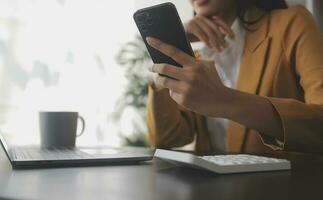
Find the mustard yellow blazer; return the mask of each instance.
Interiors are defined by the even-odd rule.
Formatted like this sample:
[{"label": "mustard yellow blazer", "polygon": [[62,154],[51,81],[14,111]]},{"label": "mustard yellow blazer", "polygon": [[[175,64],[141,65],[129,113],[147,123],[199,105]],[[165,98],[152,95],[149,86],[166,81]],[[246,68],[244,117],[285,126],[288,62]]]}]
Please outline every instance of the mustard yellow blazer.
[{"label": "mustard yellow blazer", "polygon": [[[256,19],[265,14],[263,18],[255,24],[249,26],[246,37],[245,45],[241,61],[240,71],[235,89],[267,97],[277,112],[283,127],[284,138],[283,145],[278,145],[276,140],[232,121],[229,122],[227,144],[228,152],[235,153],[239,152],[259,154],[288,154],[295,152],[314,154],[323,154],[323,38],[311,14],[303,6],[297,6],[286,9],[275,10],[267,14],[257,9],[250,9],[249,14],[249,20]],[[170,148],[183,146],[195,140],[197,152],[208,153],[216,150],[212,147],[208,129],[207,129],[205,117],[183,109],[170,98],[168,90],[155,91],[150,86],[147,107],[147,120],[150,140],[153,145],[160,148]],[[266,123],[266,121],[259,121],[259,123]]]}]

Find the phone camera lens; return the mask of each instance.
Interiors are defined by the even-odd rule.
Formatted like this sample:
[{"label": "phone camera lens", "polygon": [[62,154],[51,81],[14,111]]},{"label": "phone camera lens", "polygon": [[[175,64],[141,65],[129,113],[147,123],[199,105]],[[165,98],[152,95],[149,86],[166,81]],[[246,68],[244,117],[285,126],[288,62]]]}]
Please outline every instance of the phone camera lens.
[{"label": "phone camera lens", "polygon": [[145,15],[141,14],[139,16],[138,14],[136,18],[139,23],[142,23],[145,19],[146,18]]},{"label": "phone camera lens", "polygon": [[141,26],[141,30],[144,32],[148,32],[146,31],[148,30],[146,25],[142,24]]},{"label": "phone camera lens", "polygon": [[147,25],[152,25],[153,23],[153,22],[152,18],[150,18],[146,20]]}]

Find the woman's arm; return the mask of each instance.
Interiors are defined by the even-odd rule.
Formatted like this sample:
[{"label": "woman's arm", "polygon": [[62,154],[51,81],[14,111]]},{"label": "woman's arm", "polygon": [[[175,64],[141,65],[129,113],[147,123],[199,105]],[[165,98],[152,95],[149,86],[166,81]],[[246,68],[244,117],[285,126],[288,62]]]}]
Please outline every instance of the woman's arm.
[{"label": "woman's arm", "polygon": [[273,105],[268,98],[256,95],[243,92],[229,88],[227,88],[226,95],[231,99],[225,104],[226,110],[222,115],[222,117],[226,118],[239,123],[249,128],[256,130],[261,133],[266,135],[277,139],[283,142],[283,130],[281,121],[279,115],[275,109]]}]

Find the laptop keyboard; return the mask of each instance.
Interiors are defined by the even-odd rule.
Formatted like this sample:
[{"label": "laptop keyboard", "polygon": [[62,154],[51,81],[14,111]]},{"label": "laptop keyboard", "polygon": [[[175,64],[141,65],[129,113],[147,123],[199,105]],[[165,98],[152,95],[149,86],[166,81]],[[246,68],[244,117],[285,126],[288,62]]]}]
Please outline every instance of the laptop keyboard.
[{"label": "laptop keyboard", "polygon": [[93,158],[93,156],[76,149],[53,149],[49,150],[45,149],[27,148],[15,148],[11,150],[14,160],[51,160],[78,159],[86,159]]}]

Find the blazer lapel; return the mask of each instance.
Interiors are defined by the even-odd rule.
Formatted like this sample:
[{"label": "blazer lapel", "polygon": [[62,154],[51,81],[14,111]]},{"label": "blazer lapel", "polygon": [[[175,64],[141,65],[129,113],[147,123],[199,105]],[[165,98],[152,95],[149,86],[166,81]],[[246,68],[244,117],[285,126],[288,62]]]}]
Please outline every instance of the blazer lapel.
[{"label": "blazer lapel", "polygon": [[267,52],[271,39],[268,35],[269,19],[269,15],[257,9],[252,9],[249,13],[249,20],[254,21],[263,16],[260,21],[252,25],[248,26],[247,34],[246,35],[245,46],[243,54],[241,58],[240,69],[238,79],[236,83],[236,89],[247,92],[256,94],[266,63],[267,59]]},{"label": "blazer lapel", "polygon": [[[264,16],[260,21],[255,24],[248,26],[248,30],[246,36],[244,51],[241,60],[240,69],[238,79],[236,83],[236,89],[246,92],[254,94],[258,94],[261,81],[265,68],[267,61],[268,54],[268,50],[270,47],[271,38],[268,35],[269,19],[269,15],[257,9],[251,9],[249,12],[249,20],[253,21],[257,19],[261,16]],[[228,129],[227,148],[229,152],[239,152],[243,151],[246,140],[246,135],[247,129],[243,126],[239,124],[234,122],[230,122]]]}]

